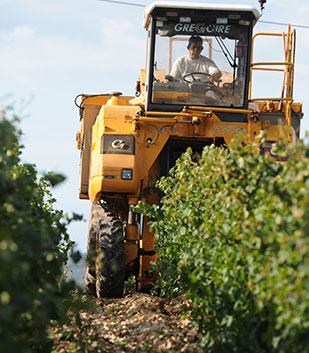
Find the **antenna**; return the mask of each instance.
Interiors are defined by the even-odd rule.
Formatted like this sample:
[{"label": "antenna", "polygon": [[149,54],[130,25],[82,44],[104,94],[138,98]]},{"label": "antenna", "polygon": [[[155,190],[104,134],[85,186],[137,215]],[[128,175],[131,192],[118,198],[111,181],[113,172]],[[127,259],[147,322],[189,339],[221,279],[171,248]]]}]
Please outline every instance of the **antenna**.
[{"label": "antenna", "polygon": [[267,0],[258,0],[260,4],[261,11],[263,11],[264,8],[264,4],[265,5]]}]

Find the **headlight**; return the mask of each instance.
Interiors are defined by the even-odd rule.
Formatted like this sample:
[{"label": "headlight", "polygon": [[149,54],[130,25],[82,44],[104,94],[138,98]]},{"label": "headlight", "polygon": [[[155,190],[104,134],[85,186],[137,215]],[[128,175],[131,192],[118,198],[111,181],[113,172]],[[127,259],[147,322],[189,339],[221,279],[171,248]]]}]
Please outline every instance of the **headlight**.
[{"label": "headlight", "polygon": [[133,176],[133,170],[131,169],[122,169],[121,176],[122,179],[125,180],[132,180]]}]

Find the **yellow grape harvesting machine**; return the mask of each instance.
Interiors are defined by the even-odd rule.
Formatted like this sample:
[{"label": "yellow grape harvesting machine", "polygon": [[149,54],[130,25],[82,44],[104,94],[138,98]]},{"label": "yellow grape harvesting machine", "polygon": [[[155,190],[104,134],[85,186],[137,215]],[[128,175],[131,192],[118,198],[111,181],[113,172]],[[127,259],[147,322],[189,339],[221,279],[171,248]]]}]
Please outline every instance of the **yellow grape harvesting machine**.
[{"label": "yellow grape harvesting machine", "polygon": [[[151,4],[145,8],[143,25],[147,32],[146,67],[141,70],[134,97],[124,96],[119,92],[93,95],[81,94],[75,102],[79,108],[81,128],[77,135],[77,143],[81,156],[80,199],[90,199],[92,204],[88,236],[88,262],[85,279],[85,286],[88,293],[98,297],[122,297],[125,279],[132,275],[136,277],[136,286],[139,291],[149,290],[155,281],[155,275],[151,268],[152,262],[157,259],[153,247],[155,240],[143,216],[134,212],[134,207],[140,199],[151,204],[160,202],[157,193],[145,193],[150,181],[166,175],[177,159],[189,146],[196,152],[200,152],[207,145],[223,146],[228,148],[231,140],[240,132],[252,142],[263,131],[266,137],[266,148],[270,154],[272,145],[280,139],[292,142],[299,138],[302,104],[293,101],[293,88],[295,53],[295,30],[288,28],[287,33],[253,33],[253,28],[260,17],[260,12],[252,6],[160,1]],[[212,80],[209,73],[198,71],[188,72],[180,79],[171,79],[170,74],[176,59],[188,54],[188,41],[193,36],[202,38],[203,55],[215,63],[221,73],[220,79]],[[283,45],[283,60],[279,62],[253,62],[253,51],[257,40],[263,41],[270,36],[278,37]],[[253,72],[263,71],[265,88],[272,84],[272,74],[281,75],[278,97],[266,97],[256,98],[252,96]],[[263,7],[265,0],[259,0]]]}]

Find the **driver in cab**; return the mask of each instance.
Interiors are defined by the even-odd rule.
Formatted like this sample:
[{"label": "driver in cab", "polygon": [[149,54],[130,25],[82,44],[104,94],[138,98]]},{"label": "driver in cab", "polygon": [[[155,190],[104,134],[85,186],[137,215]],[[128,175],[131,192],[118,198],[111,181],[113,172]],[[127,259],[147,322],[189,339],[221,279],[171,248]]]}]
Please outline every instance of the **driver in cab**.
[{"label": "driver in cab", "polygon": [[[190,37],[187,48],[188,50],[188,55],[183,56],[177,59],[174,63],[171,70],[170,74],[166,77],[168,81],[175,81],[184,82],[183,77],[186,76],[189,81],[197,79],[204,81],[203,74],[208,77],[209,80],[212,84],[214,81],[218,82],[222,74],[214,62],[210,59],[200,54],[202,53],[203,47],[203,41],[201,37],[194,35]],[[192,78],[190,73],[195,73]]]}]

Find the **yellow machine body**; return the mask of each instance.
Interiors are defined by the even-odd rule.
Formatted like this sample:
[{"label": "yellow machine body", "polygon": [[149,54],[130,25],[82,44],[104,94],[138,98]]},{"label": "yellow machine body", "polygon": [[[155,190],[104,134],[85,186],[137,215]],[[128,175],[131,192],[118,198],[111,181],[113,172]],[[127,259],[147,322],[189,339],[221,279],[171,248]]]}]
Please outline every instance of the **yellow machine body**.
[{"label": "yellow machine body", "polygon": [[[155,203],[159,202],[158,194],[145,195],[144,190],[149,186],[149,182],[158,179],[162,174],[162,162],[167,156],[163,152],[168,143],[185,148],[189,145],[198,146],[214,144],[228,148],[232,139],[240,133],[253,143],[261,132],[265,132],[266,140],[270,146],[280,140],[293,142],[298,138],[302,113],[302,104],[293,101],[293,79],[295,59],[295,32],[288,29],[288,33],[260,33],[250,38],[253,50],[255,38],[266,36],[282,36],[284,43],[284,62],[272,62],[254,63],[252,52],[249,64],[247,108],[240,108],[193,104],[183,105],[182,109],[173,111],[169,108],[165,110],[161,106],[160,110],[148,109],[147,101],[149,101],[147,68],[140,71],[140,78],[137,84],[138,97],[122,97],[118,92],[108,95],[83,95],[80,107],[81,129],[77,135],[77,144],[81,152],[81,175],[80,198],[89,199],[93,203],[103,200],[110,204],[113,211],[126,223],[124,240],[126,264],[131,264],[138,256],[138,247],[151,252],[155,241],[153,234],[149,231],[146,219],[141,233],[138,226],[129,222],[128,209],[140,200]],[[282,71],[283,81],[281,93],[276,97],[253,98],[251,94],[253,82],[251,73],[255,70],[268,70],[271,80],[271,71]],[[152,103],[189,100],[191,93],[183,84],[182,90],[170,89],[170,85],[163,82],[167,70],[154,68],[156,80],[153,84]],[[150,272],[151,262],[156,259],[155,253],[140,257],[140,269],[138,279],[140,283],[147,285],[154,282],[154,275]],[[147,30],[152,13],[150,9],[143,24]],[[224,94],[229,94],[219,87]],[[222,120],[223,115],[229,118]]]}]

